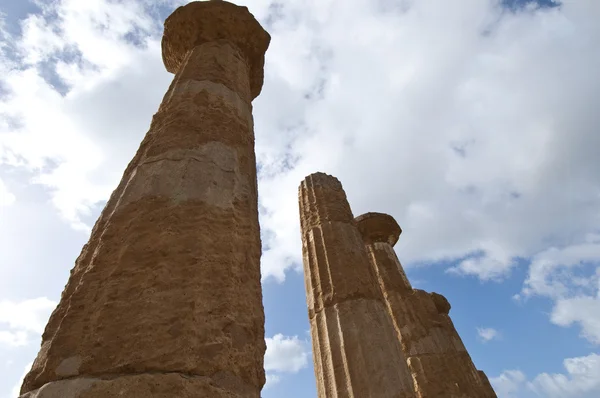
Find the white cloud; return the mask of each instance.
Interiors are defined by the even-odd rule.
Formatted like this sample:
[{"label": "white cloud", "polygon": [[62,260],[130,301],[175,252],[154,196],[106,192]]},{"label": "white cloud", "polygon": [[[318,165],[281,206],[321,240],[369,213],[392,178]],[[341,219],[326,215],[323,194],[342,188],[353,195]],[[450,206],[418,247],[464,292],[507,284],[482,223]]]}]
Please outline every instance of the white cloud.
[{"label": "white cloud", "polygon": [[288,337],[281,334],[277,334],[270,338],[265,338],[267,347],[264,361],[265,361],[264,367],[267,372],[296,373],[307,366],[310,356],[310,352],[306,342],[301,340],[296,336]]},{"label": "white cloud", "polygon": [[594,234],[588,234],[582,243],[570,245],[562,248],[551,248],[540,253],[533,258],[522,291],[518,296],[519,300],[534,296],[549,297],[554,303],[550,316],[550,321],[559,326],[567,327],[575,324],[581,327],[583,337],[594,344],[600,344],[600,235]]},{"label": "white cloud", "polygon": [[16,199],[15,195],[10,192],[9,192],[8,188],[4,182],[0,179],[0,207],[7,206],[8,206],[14,203]]},{"label": "white cloud", "polygon": [[486,328],[478,327],[477,329],[478,337],[484,342],[488,342],[492,340],[500,338],[500,334],[496,329],[492,328]]},{"label": "white cloud", "polygon": [[52,311],[56,306],[56,302],[44,297],[39,298],[16,302],[5,300],[0,301],[0,344],[6,344],[10,346],[20,346],[27,345],[35,335],[41,335],[48,319]]},{"label": "white cloud", "polygon": [[[598,289],[596,274],[595,276],[596,267],[590,267],[591,264],[600,263],[600,235],[594,234],[587,234],[582,242],[561,248],[553,247],[539,253],[534,257],[529,268],[529,273],[524,285],[523,293],[527,296],[538,295],[556,298],[571,294],[574,290],[579,291],[584,288]],[[582,272],[592,277],[583,277]]]},{"label": "white cloud", "polygon": [[595,344],[600,345],[600,298],[596,297],[584,296],[565,299],[559,299],[555,304],[551,314],[551,321],[556,324],[562,326],[570,326],[577,323],[581,326],[582,334],[586,339]]},{"label": "white cloud", "polygon": [[27,374],[31,369],[33,362],[31,362],[26,365],[23,373],[16,384],[14,386],[11,391],[11,398],[15,398],[20,396],[19,395],[20,391],[23,380]]},{"label": "white cloud", "polygon": [[28,344],[28,336],[27,332],[21,331],[12,331],[0,330],[0,345],[5,345],[9,346],[16,347],[24,346]]},{"label": "white cloud", "polygon": [[564,366],[566,370],[566,374],[550,374],[544,373],[539,375],[530,383],[528,383],[528,387],[542,397],[549,398],[597,398],[600,394],[600,361],[600,355],[593,353],[585,357],[569,358],[564,360]]},{"label": "white cloud", "polygon": [[[597,145],[597,117],[582,96],[596,101],[600,81],[589,65],[598,65],[600,58],[592,45],[600,30],[587,23],[594,12],[568,2],[559,9],[504,13],[491,1],[463,3],[465,7],[428,1],[410,2],[405,12],[383,12],[380,3],[357,1],[350,12],[334,1],[316,4],[287,2],[282,9],[283,19],[296,22],[294,33],[305,39],[284,57],[275,51],[292,35],[283,23],[274,32],[265,90],[257,102],[257,148],[260,159],[280,171],[283,159],[295,159],[293,168],[283,173],[268,172],[261,176],[261,202],[270,212],[261,221],[263,226],[276,231],[264,267],[281,281],[283,269],[300,263],[297,229],[297,185],[305,175],[320,169],[341,178],[356,213],[377,210],[393,213],[405,231],[397,247],[405,265],[466,258],[451,270],[456,273],[478,276],[481,280],[500,280],[508,275],[519,257],[527,258],[546,248],[549,242],[576,242],[599,225],[598,178],[583,161],[599,163],[588,145]],[[311,88],[321,79],[325,80],[318,101],[304,101],[280,86]],[[283,70],[307,70],[303,85]],[[288,119],[303,121],[289,132],[282,127]],[[581,48],[594,52],[585,62]],[[312,36],[300,28],[310,24]],[[274,123],[280,127],[275,134],[269,134]]]},{"label": "white cloud", "polygon": [[505,249],[492,242],[481,242],[480,253],[460,261],[456,266],[448,268],[447,272],[462,275],[473,275],[484,281],[493,280],[498,281],[509,275],[511,270],[516,266],[516,262]]},{"label": "white cloud", "polygon": [[516,370],[504,371],[500,376],[489,378],[499,398],[518,398],[531,397],[554,398],[597,398],[600,394],[600,380],[598,376],[600,372],[600,355],[592,353],[586,356],[564,359],[563,364],[566,372],[557,374],[541,373],[529,381],[523,372]]},{"label": "white cloud", "polygon": [[[13,46],[24,55],[23,64],[8,70],[1,82],[10,94],[0,101],[0,142],[0,160],[13,166],[24,167],[38,175],[33,181],[50,189],[53,203],[61,213],[77,229],[90,230],[81,220],[95,204],[107,198],[139,143],[171,78],[161,65],[160,42],[160,23],[150,17],[143,7],[143,3],[131,2],[116,3],[97,0],[83,2],[65,0],[44,5],[45,14],[29,16],[23,23],[23,34]],[[55,84],[67,86],[68,92],[61,94],[55,88]],[[140,45],[135,45],[126,38],[139,38]],[[53,70],[54,76],[49,80],[48,72]]]},{"label": "white cloud", "polygon": [[519,398],[518,392],[519,393],[523,387],[526,380],[524,373],[518,370],[509,370],[504,372],[499,376],[490,378],[490,382],[499,398]]},{"label": "white cloud", "polygon": [[267,337],[265,340],[267,345],[264,361],[264,366],[266,373],[266,380],[265,389],[281,382],[284,374],[294,374],[305,368],[309,365],[309,361],[311,354],[309,346],[307,342],[298,338],[298,336],[285,336],[281,334],[276,334],[271,338]]}]

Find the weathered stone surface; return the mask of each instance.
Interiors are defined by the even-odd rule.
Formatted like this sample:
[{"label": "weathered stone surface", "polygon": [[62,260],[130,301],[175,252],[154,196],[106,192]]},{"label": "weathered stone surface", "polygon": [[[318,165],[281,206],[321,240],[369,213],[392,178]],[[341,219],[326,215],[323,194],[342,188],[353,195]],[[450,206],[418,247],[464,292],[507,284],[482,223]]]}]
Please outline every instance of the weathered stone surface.
[{"label": "weathered stone surface", "polygon": [[[269,37],[246,9],[226,2],[211,2],[181,7],[171,21],[186,21],[178,34],[178,24],[169,23],[166,59],[178,52],[177,73],[139,149],[105,207],[78,259],[57,308],[52,314],[42,338],[42,347],[22,387],[22,394],[37,390],[35,397],[66,397],[55,391],[60,380],[80,386],[91,379],[106,379],[76,397],[116,396],[111,391],[130,397],[154,396],[175,397],[209,396],[258,397],[265,380],[263,360],[265,350],[263,313],[259,263],[261,250],[258,216],[256,168],[251,100],[260,89],[256,69],[263,64],[250,57],[267,48]],[[168,374],[187,374],[194,382],[176,384],[169,375],[163,385],[173,384],[171,393],[167,387],[150,396],[140,380],[150,381],[148,374]],[[180,44],[194,28],[201,40]],[[241,22],[254,25],[253,31],[228,24]],[[219,380],[234,380],[221,385]],[[202,23],[191,22],[202,17]]]},{"label": "weathered stone surface", "polygon": [[336,178],[320,173],[316,173],[307,177],[302,183],[299,190],[300,212],[302,232],[305,282],[318,392],[319,398],[333,398],[360,397],[385,398],[414,397],[413,383],[390,317],[369,262],[367,253],[341,185]]},{"label": "weathered stone surface", "polygon": [[48,383],[36,390],[24,394],[20,398],[102,398],[115,397],[138,398],[204,398],[208,397],[215,398],[246,398],[257,397],[253,387],[245,384],[229,374],[217,374],[212,377],[195,376],[176,373],[155,373],[149,374],[115,376],[111,378],[79,378],[63,380]]},{"label": "weathered stone surface", "polygon": [[470,357],[446,312],[440,312],[431,294],[421,290],[415,289],[412,295],[401,297],[390,298],[389,307],[396,322],[403,348],[408,359],[409,366],[416,382],[417,397],[433,397],[437,396],[478,398],[484,396],[483,385]]},{"label": "weathered stone surface", "polygon": [[368,213],[355,219],[360,230],[381,290],[385,300],[414,381],[416,397],[421,398],[446,397],[451,398],[491,398],[496,396],[487,378],[483,379],[475,367],[449,316],[450,304],[444,296],[412,288],[392,246],[396,243],[401,230],[392,217],[381,213]]},{"label": "weathered stone surface", "polygon": [[[374,271],[377,275],[380,289],[386,298],[388,296],[394,292],[401,294],[412,291],[412,287],[404,271],[397,260],[397,257],[393,247],[386,242],[374,242],[371,244],[367,245],[367,251],[370,259],[373,264],[385,264],[385,266],[374,267]],[[380,287],[385,283],[385,289]]]},{"label": "weathered stone surface", "polygon": [[354,299],[330,306],[317,313],[310,321],[311,326],[319,335],[313,342],[315,353],[315,367],[320,375],[326,375],[319,386],[318,397],[414,397],[412,382],[402,356],[398,354],[397,339],[384,303],[378,300]]}]

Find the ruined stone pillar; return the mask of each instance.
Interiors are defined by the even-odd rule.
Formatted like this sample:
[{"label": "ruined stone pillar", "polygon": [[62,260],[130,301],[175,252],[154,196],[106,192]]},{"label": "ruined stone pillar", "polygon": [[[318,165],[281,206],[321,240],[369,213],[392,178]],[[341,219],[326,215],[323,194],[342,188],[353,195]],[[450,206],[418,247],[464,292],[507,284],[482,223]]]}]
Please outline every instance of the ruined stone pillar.
[{"label": "ruined stone pillar", "polygon": [[366,251],[341,184],[336,178],[318,172],[305,178],[299,189],[300,214],[303,246],[304,274],[311,331],[318,398],[389,398],[414,397],[413,384],[400,346],[384,301],[369,263]]},{"label": "ruined stone pillar", "polygon": [[393,248],[402,231],[392,216],[380,213],[367,213],[355,219],[367,249],[368,254],[386,303],[413,377],[417,398],[491,398],[496,396],[488,382],[486,386],[470,357],[449,316],[450,304],[442,295],[412,288]]},{"label": "ruined stone pillar", "polygon": [[257,183],[251,101],[260,93],[263,81],[264,57],[270,38],[246,8],[223,1],[190,3],[177,9],[166,21],[162,44],[164,65],[175,77],[139,149],[105,207],[78,259],[58,305],[51,317],[42,338],[42,347],[21,389],[24,398],[95,398],[121,396],[131,398],[245,397],[258,398],[265,381],[263,359],[265,350],[264,323],[259,263],[261,250],[258,220]]}]

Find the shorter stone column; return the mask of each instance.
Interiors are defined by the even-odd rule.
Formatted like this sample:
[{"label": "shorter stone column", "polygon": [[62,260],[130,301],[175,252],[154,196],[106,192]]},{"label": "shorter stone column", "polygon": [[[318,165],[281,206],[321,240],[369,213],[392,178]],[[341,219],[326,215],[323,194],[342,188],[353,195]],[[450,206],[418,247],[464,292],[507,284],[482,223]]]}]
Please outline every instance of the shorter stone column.
[{"label": "shorter stone column", "polygon": [[420,398],[436,398],[440,397],[459,398],[480,398],[497,397],[493,391],[485,386],[449,316],[450,304],[442,295],[412,288],[393,248],[402,231],[392,216],[380,213],[367,213],[355,219],[364,241],[373,268],[376,275],[413,378],[416,394]]},{"label": "shorter stone column", "polygon": [[318,398],[392,398],[415,397],[411,377],[392,323],[369,262],[366,251],[341,184],[336,178],[322,173],[309,175],[301,184],[299,194],[305,282],[312,339]]}]

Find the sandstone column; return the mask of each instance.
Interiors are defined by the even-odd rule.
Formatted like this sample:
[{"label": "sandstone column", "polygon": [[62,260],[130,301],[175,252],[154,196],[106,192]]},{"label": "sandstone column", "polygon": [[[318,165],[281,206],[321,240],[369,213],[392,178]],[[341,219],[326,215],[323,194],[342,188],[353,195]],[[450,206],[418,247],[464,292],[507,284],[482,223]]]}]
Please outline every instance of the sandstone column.
[{"label": "sandstone column", "polygon": [[57,308],[52,315],[43,336],[41,350],[20,391],[27,398],[116,397],[140,398],[155,397],[259,397],[264,381],[264,322],[259,263],[261,252],[257,204],[257,186],[251,101],[260,93],[263,81],[264,56],[271,38],[246,9],[224,1],[192,2],[178,9],[166,20],[162,47],[165,66],[175,77],[140,147],[102,213],[72,272]]},{"label": "sandstone column", "polygon": [[305,281],[313,347],[313,353],[319,398],[387,398],[414,397],[412,381],[389,315],[369,263],[366,251],[359,232],[354,223],[351,210],[340,182],[335,178],[322,173],[309,175],[301,184],[299,194]]},{"label": "sandstone column", "polygon": [[489,398],[496,397],[487,379],[483,380],[473,363],[449,316],[450,303],[441,295],[412,288],[393,248],[402,231],[392,216],[380,213],[367,213],[355,219],[367,249],[374,270],[393,321],[413,378],[417,397],[422,398],[444,397],[455,398]]}]

